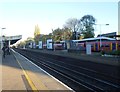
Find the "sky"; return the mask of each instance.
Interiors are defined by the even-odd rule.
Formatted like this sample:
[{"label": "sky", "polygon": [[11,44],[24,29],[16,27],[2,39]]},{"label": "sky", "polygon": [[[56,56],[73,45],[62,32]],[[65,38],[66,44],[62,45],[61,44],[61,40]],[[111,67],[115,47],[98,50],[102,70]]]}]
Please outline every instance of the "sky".
[{"label": "sky", "polygon": [[[33,37],[34,32],[35,28],[35,25],[39,24],[38,25],[40,28],[40,33],[43,34],[48,34],[52,32],[52,29],[60,28],[64,27],[63,26],[69,18],[74,18],[81,19],[83,16],[88,14],[94,16],[96,19],[96,24],[99,24],[95,26],[95,36],[96,36],[101,32],[103,35],[103,33],[118,32],[118,1],[116,0],[104,0],[104,2],[99,0],[95,1],[96,0],[91,0],[91,2],[86,0],[82,1],[74,0],[62,1],[64,0],[58,0],[57,2],[53,0],[49,1],[45,0],[46,1],[40,0],[42,1],[34,0],[22,0],[18,1],[12,0],[3,0],[5,1],[0,1],[0,28],[4,27],[7,29],[1,30],[1,34],[4,35],[9,36],[18,35],[22,35],[22,38],[25,39],[28,37]],[[105,24],[109,24],[109,26],[105,26]],[[100,29],[100,24],[101,26],[101,30]]]}]

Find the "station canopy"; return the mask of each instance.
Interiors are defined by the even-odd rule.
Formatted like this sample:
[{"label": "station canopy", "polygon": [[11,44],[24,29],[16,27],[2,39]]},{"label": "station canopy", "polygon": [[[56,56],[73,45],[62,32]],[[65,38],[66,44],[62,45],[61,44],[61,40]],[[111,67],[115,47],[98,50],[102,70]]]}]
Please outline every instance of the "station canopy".
[{"label": "station canopy", "polygon": [[18,35],[14,36],[2,36],[2,40],[6,42],[9,42],[9,40],[11,45],[15,43],[19,40],[22,39],[22,35]]}]

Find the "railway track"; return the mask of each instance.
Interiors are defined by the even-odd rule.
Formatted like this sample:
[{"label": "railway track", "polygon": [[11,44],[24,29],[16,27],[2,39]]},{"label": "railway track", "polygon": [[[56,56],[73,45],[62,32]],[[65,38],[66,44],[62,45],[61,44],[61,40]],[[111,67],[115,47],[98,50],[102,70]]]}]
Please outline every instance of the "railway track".
[{"label": "railway track", "polygon": [[41,67],[52,75],[54,76],[69,86],[76,91],[83,90],[83,91],[87,90],[94,91],[115,91],[119,90],[120,87],[119,82],[116,78],[112,77],[111,80],[109,77],[108,79],[110,80],[106,80],[107,75],[101,74],[98,72],[94,70],[92,70],[85,68],[76,66],[71,64],[67,62],[67,63],[64,62],[59,60],[55,60],[50,58],[47,58],[38,54],[38,53],[30,51],[20,51],[22,50],[18,51],[20,53],[31,60],[31,61],[35,63]]}]

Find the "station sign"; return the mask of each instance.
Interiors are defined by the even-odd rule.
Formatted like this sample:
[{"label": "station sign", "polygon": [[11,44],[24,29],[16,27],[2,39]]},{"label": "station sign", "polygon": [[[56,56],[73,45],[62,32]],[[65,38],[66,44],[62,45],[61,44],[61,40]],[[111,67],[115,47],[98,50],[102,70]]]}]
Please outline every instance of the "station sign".
[{"label": "station sign", "polygon": [[47,49],[51,49],[52,51],[53,47],[53,40],[51,39],[47,39]]}]

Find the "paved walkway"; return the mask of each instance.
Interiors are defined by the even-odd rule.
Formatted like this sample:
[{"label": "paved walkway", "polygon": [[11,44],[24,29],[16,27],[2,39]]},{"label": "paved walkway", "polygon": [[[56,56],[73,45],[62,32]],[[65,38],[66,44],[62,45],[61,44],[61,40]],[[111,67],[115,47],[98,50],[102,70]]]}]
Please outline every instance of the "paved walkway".
[{"label": "paved walkway", "polygon": [[2,90],[25,90],[23,91],[32,90],[37,90],[35,91],[42,90],[71,90],[71,89],[62,83],[58,81],[58,80],[54,78],[36,65],[16,52],[12,51],[14,52],[10,55],[7,55],[5,59],[3,59],[2,68]]},{"label": "paved walkway", "polygon": [[0,48],[0,92],[2,91],[2,50]]},{"label": "paved walkway", "polygon": [[21,69],[17,62],[16,61],[13,55],[7,55],[4,59],[3,57],[2,68],[2,90],[26,90],[24,83],[22,79],[22,75],[24,75],[24,74]]}]

